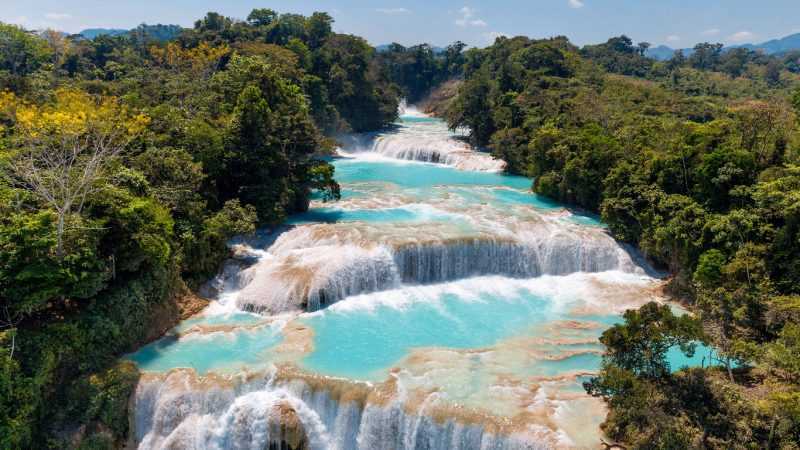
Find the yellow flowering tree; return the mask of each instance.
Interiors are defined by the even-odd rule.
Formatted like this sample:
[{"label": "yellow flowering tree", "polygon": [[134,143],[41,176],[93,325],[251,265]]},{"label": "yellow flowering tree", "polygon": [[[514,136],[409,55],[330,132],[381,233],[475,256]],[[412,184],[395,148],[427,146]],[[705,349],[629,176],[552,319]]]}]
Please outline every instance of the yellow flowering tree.
[{"label": "yellow flowering tree", "polygon": [[63,257],[63,238],[66,225],[71,215],[80,213],[87,197],[98,189],[106,168],[120,155],[133,139],[145,130],[149,123],[149,117],[130,110],[113,98],[97,98],[79,90],[69,89],[56,90],[53,102],[43,105],[35,105],[21,100],[9,92],[0,94],[0,114],[4,115],[5,122],[11,124],[5,132],[10,134],[11,150],[12,154],[8,172],[13,184],[30,192],[44,204],[53,209],[57,214],[57,256]]}]

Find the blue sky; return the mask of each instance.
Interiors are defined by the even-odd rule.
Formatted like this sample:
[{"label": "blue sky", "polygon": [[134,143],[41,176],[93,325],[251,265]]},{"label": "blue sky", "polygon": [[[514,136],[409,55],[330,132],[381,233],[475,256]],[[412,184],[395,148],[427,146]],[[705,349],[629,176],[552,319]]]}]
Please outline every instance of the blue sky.
[{"label": "blue sky", "polygon": [[207,11],[216,11],[229,16],[243,18],[255,7],[268,7],[278,11],[308,14],[314,11],[327,11],[336,19],[336,31],[362,35],[375,45],[394,41],[407,45],[422,42],[444,45],[458,39],[472,45],[487,45],[499,34],[544,37],[563,34],[579,45],[601,42],[611,36],[625,33],[635,40],[684,48],[702,41],[723,42],[727,44],[764,41],[800,31],[800,0],[495,0],[491,1],[411,0],[380,1],[358,0],[319,1],[306,0],[262,1],[228,0],[0,0],[0,21],[15,23],[31,28],[49,27],[73,32],[92,27],[132,28],[140,23],[173,23],[189,26]]}]

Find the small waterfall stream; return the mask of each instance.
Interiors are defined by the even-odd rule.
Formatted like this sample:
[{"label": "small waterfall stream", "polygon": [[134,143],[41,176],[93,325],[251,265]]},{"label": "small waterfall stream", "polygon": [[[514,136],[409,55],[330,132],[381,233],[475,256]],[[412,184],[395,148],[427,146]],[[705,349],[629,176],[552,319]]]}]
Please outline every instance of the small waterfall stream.
[{"label": "small waterfall stream", "polygon": [[129,356],[145,373],[131,402],[132,446],[142,449],[305,449],[366,450],[523,449],[593,447],[599,442],[604,405],[582,393],[580,382],[598,368],[602,349],[596,338],[627,309],[660,298],[660,284],[630,251],[616,243],[595,218],[576,214],[529,193],[530,180],[501,174],[504,163],[474,150],[440,121],[408,107],[396,127],[386,132],[345,137],[340,159],[334,160],[343,200],[332,205],[314,201],[309,212],[293,218],[286,229],[235,244],[235,257],[206,289],[216,299],[205,313],[178,326],[171,335]]}]

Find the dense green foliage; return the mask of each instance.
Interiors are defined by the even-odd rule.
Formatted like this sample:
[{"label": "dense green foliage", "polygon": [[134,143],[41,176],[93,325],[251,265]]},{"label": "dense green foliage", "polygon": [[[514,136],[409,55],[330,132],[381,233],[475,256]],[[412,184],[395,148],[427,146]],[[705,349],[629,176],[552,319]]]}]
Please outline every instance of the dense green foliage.
[{"label": "dense green foliage", "polygon": [[[651,261],[674,274],[670,292],[684,299],[702,323],[702,332],[652,305],[626,315],[626,323],[605,332],[602,341],[609,348],[601,374],[588,385],[589,392],[607,399],[612,410],[604,426],[610,438],[641,448],[793,448],[800,439],[798,349],[797,333],[800,314],[800,202],[800,136],[796,119],[800,81],[791,58],[771,57],[743,50],[721,52],[718,45],[700,44],[690,59],[679,56],[662,64],[643,56],[648,44],[635,45],[623,35],[600,45],[577,48],[563,38],[534,41],[523,37],[498,39],[493,46],[471,53],[463,82],[446,115],[452,127],[469,126],[473,143],[488,146],[494,155],[508,161],[510,171],[533,177],[535,192],[600,213],[616,238],[637,245]],[[706,340],[718,348],[713,367],[674,372],[666,363],[664,352],[669,346],[690,344],[689,338]]]},{"label": "dense green foliage", "polygon": [[418,45],[407,48],[397,43],[392,44],[378,54],[378,60],[387,78],[402,88],[403,95],[409,102],[414,103],[424,98],[433,89],[449,79],[460,76],[466,61],[464,50],[467,46],[462,42],[458,41],[437,53],[430,45],[424,44]]},{"label": "dense green foliage", "polygon": [[396,119],[399,92],[377,67],[374,50],[361,38],[333,33],[331,16],[319,12],[309,17],[256,9],[244,23],[211,13],[171,41],[174,27],[143,27],[121,36],[100,36],[92,40],[50,32],[33,34],[14,26],[0,24],[0,448],[110,448],[124,443],[128,425],[126,403],[138,376],[133,366],[114,365],[119,355],[163,333],[179,319],[178,298],[214,274],[229,251],[225,244],[231,236],[253,232],[256,226],[278,225],[291,213],[307,209],[312,190],[328,200],[340,197],[332,166],[318,158],[331,150],[333,132],[375,130]]}]

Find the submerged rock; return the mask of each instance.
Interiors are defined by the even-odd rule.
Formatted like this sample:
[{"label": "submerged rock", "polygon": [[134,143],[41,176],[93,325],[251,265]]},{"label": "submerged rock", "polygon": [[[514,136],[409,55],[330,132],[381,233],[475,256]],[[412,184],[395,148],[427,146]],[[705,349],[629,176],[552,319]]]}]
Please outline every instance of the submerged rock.
[{"label": "submerged rock", "polygon": [[286,401],[282,401],[273,406],[270,416],[274,421],[271,425],[269,448],[283,450],[309,450],[309,444],[303,423],[293,406]]}]

